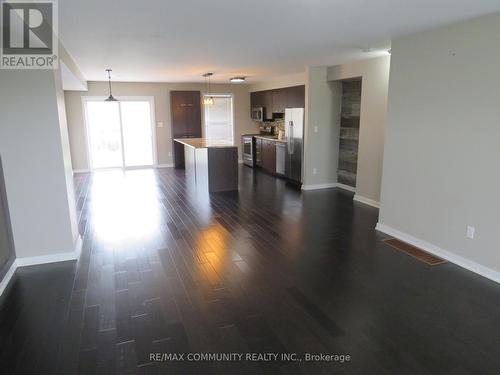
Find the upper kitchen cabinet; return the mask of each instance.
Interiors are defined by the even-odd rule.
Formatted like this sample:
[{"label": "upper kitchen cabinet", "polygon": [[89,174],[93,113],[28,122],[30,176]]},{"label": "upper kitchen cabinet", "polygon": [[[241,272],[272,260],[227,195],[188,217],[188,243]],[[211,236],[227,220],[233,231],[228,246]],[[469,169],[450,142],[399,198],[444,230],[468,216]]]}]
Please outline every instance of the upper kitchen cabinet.
[{"label": "upper kitchen cabinet", "polygon": [[304,108],[305,106],[305,87],[306,86],[302,85],[300,86],[296,86],[287,88],[286,95],[287,93],[286,102],[286,107],[289,108]]},{"label": "upper kitchen cabinet", "polygon": [[251,106],[252,108],[257,107],[265,107],[264,92],[265,91],[258,91],[256,92],[252,92],[251,95]]},{"label": "upper kitchen cabinet", "polygon": [[265,90],[267,91],[263,91],[264,107],[265,108],[264,115],[265,120],[272,120],[273,118],[273,108],[274,110],[273,103],[273,91],[271,90]]},{"label": "upper kitchen cabinet", "polygon": [[287,88],[282,88],[284,89],[278,89],[272,90],[272,112],[275,113],[284,113],[284,111],[287,106]]},{"label": "upper kitchen cabinet", "polygon": [[251,107],[260,107],[264,108],[264,120],[268,121],[273,119],[273,113],[284,113],[286,108],[305,108],[305,85],[269,90],[259,91],[251,93]]}]

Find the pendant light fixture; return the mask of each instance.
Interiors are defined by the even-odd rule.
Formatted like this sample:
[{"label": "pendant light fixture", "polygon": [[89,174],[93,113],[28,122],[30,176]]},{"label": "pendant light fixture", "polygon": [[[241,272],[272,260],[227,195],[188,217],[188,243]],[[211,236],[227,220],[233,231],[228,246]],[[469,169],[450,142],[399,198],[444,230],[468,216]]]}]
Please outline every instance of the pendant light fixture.
[{"label": "pendant light fixture", "polygon": [[230,82],[234,83],[238,83],[243,82],[245,81],[246,77],[242,76],[235,76],[230,78]]},{"label": "pendant light fixture", "polygon": [[111,77],[110,73],[113,71],[110,69],[106,69],[106,71],[108,74],[109,92],[109,97],[106,99],[104,100],[107,102],[115,102],[119,101],[117,99],[113,97],[112,93],[111,82]]},{"label": "pendant light fixture", "polygon": [[206,83],[207,81],[207,93],[205,96],[203,100],[203,104],[206,105],[213,105],[214,103],[214,99],[211,94],[210,91],[210,77],[214,74],[210,72],[203,74],[203,78],[204,76]]}]

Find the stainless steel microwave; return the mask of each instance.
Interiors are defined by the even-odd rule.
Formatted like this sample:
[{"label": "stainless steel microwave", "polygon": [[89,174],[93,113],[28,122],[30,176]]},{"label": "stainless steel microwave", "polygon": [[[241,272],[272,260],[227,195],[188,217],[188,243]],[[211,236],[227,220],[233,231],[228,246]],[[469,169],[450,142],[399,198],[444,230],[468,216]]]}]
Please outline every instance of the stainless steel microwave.
[{"label": "stainless steel microwave", "polygon": [[262,107],[253,107],[251,110],[251,116],[252,120],[257,121],[264,121],[264,108]]}]

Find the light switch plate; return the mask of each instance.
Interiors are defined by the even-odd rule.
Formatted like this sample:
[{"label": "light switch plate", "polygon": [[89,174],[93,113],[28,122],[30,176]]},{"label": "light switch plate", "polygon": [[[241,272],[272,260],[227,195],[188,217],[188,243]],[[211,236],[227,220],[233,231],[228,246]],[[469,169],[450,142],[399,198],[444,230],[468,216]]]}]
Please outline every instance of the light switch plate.
[{"label": "light switch plate", "polygon": [[471,226],[467,226],[467,232],[466,234],[467,238],[472,239],[474,239],[475,232],[475,228]]},{"label": "light switch plate", "polygon": [[157,125],[158,128],[162,128],[163,126],[163,122],[158,122]]}]

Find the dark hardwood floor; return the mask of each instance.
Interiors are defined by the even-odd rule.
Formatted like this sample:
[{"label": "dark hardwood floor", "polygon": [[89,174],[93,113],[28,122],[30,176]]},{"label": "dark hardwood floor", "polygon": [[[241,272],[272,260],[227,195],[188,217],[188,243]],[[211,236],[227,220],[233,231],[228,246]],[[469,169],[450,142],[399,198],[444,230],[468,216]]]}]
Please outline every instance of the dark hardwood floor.
[{"label": "dark hardwood floor", "polygon": [[[406,374],[500,374],[500,286],[450,263],[431,267],[384,244],[374,230],[378,210],[352,201],[352,194],[333,189],[300,193],[279,180],[245,167],[240,169],[240,193],[198,194],[185,184],[183,173],[170,169],[84,174],[75,175],[80,231],[84,241],[80,262],[68,262],[19,269],[0,301],[0,372],[4,374]],[[150,353],[296,353],[300,361],[151,361]],[[305,361],[305,353],[341,354],[351,356],[348,362]]]}]

